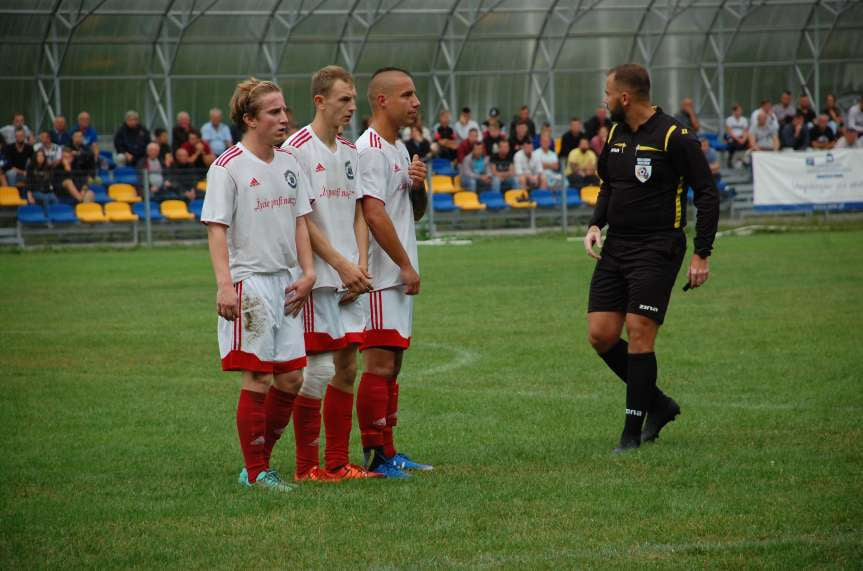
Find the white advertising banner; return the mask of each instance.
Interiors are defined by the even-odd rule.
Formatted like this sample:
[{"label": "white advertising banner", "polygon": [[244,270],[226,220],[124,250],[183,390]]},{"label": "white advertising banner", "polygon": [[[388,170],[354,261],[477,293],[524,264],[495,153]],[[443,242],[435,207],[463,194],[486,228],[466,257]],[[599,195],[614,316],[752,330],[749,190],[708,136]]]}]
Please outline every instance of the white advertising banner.
[{"label": "white advertising banner", "polygon": [[839,149],[828,151],[784,152],[753,152],[754,204],[756,210],[846,210],[863,209],[863,149]]}]

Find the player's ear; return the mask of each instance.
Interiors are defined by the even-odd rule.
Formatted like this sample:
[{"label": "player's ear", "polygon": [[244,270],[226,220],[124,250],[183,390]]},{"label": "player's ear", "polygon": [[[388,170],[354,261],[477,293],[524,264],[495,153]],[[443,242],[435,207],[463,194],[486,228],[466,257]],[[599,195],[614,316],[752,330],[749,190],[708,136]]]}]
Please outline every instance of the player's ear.
[{"label": "player's ear", "polygon": [[313,97],[313,102],[315,106],[322,105],[324,101],[324,97],[322,95],[318,94]]}]

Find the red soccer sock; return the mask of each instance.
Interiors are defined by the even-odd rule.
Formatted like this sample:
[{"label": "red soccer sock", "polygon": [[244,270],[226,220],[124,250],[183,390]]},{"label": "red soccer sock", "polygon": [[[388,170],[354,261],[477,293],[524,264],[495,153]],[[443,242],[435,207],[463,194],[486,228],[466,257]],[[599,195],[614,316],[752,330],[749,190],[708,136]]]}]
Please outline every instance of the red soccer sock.
[{"label": "red soccer sock", "polygon": [[319,450],[321,423],[321,400],[299,395],[295,398],[293,411],[294,419],[294,431],[296,443],[296,475],[302,475],[319,465]]},{"label": "red soccer sock", "polygon": [[386,422],[386,426],[383,431],[383,439],[384,453],[387,457],[391,457],[396,454],[396,450],[394,443],[393,427],[397,425],[398,409],[398,397],[399,385],[394,377],[388,385],[389,393]]},{"label": "red soccer sock", "polygon": [[293,409],[293,405],[296,395],[279,390],[275,386],[271,386],[266,395],[265,403],[266,421],[265,444],[265,451],[268,465],[270,460],[273,448],[276,443],[289,423]]},{"label": "red soccer sock", "polygon": [[364,449],[383,448],[383,429],[385,428],[389,395],[389,378],[367,373],[363,373],[357,392],[357,397],[356,401],[358,422],[361,431],[362,445]]},{"label": "red soccer sock", "polygon": [[265,448],[266,415],[265,410],[265,394],[247,390],[241,390],[238,402],[236,419],[239,438],[245,465],[248,472],[248,478],[250,482],[254,483],[260,473],[268,468],[268,463]]},{"label": "red soccer sock", "polygon": [[326,469],[333,471],[349,463],[349,443],[352,424],[353,394],[340,390],[329,385],[326,391],[323,408],[323,416],[326,439],[326,443],[324,456]]}]

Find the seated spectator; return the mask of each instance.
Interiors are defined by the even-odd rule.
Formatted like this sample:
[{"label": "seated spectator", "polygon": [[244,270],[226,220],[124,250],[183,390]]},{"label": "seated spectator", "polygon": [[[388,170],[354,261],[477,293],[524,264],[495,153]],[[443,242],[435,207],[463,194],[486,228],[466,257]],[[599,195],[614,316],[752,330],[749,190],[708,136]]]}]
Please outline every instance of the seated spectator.
[{"label": "seated spectator", "polygon": [[140,123],[139,114],[133,110],[128,110],[125,115],[125,121],[120,127],[116,133],[114,138],[115,156],[115,162],[119,165],[124,165],[135,166],[146,154],[146,147],[150,140],[150,134]]},{"label": "seated spectator", "polygon": [[439,115],[439,122],[434,129],[434,141],[437,146],[435,151],[438,156],[447,159],[451,161],[456,158],[459,142],[454,130],[450,125],[450,113],[446,110],[442,110]]},{"label": "seated spectator", "polygon": [[804,118],[807,126],[811,126],[815,122],[816,118],[816,114],[811,104],[809,96],[805,94],[801,94],[798,100],[798,109],[804,113]]},{"label": "seated spectator", "polygon": [[11,123],[0,128],[0,133],[6,145],[13,145],[16,141],[15,133],[18,128],[23,129],[25,136],[25,142],[31,145],[35,144],[35,138],[33,133],[26,124],[24,114],[16,111],[13,115]]},{"label": "seated spectator", "polygon": [[844,126],[844,123],[841,111],[837,105],[835,94],[828,93],[825,98],[825,107],[822,112],[828,116],[831,129],[838,135]]},{"label": "seated spectator", "polygon": [[822,114],[817,117],[815,124],[810,127],[809,134],[810,144],[813,149],[824,150],[832,149],[835,145],[836,141],[836,135],[828,125],[829,119],[826,114]]},{"label": "seated spectator", "polygon": [[597,134],[590,141],[589,145],[596,155],[597,157],[601,154],[608,136],[609,130],[607,126],[602,126]]},{"label": "seated spectator", "polygon": [[407,149],[410,157],[417,155],[424,161],[431,159],[431,144],[428,138],[424,137],[421,127],[415,125],[409,128],[411,133],[410,138],[404,143]]},{"label": "seated spectator", "polygon": [[74,160],[74,155],[73,150],[69,147],[63,148],[63,156],[59,167],[53,170],[53,188],[60,202],[74,205],[79,203],[90,202],[94,201],[94,193],[87,188],[86,183],[86,178],[75,172],[73,164]]},{"label": "seated spectator", "polygon": [[160,202],[170,199],[178,199],[182,200],[185,197],[183,192],[175,192],[172,181],[167,177],[168,169],[160,155],[160,144],[153,142],[147,145],[146,152],[146,156],[138,163],[137,167],[139,170],[146,171],[148,175],[150,196],[153,201]]},{"label": "seated spectator", "polygon": [[700,137],[699,140],[702,152],[709,166],[710,170],[713,175],[715,180],[719,181],[721,168],[718,154],[715,149],[711,148],[709,140],[705,137]]},{"label": "seated spectator", "polygon": [[471,154],[466,155],[460,165],[460,174],[461,186],[466,190],[472,192],[480,192],[488,190],[492,190],[499,191],[500,181],[498,178],[492,176],[489,159],[485,156],[483,143],[477,140],[474,143]]},{"label": "seated spectator", "polygon": [[726,143],[728,156],[727,159],[728,167],[731,168],[733,164],[733,156],[735,151],[746,150],[749,144],[749,124],[747,119],[742,116],[742,108],[739,104],[735,103],[732,108],[732,115],[726,118],[725,125],[725,134],[724,139]]},{"label": "seated spectator", "polygon": [[766,126],[777,131],[778,133],[779,124],[774,112],[772,104],[769,99],[762,99],[760,105],[760,106],[753,111],[749,121],[750,129],[754,128],[758,123],[758,114],[762,112],[766,115]]},{"label": "seated spectator", "polygon": [[188,140],[188,135],[192,128],[191,125],[191,119],[189,113],[181,110],[177,115],[177,123],[172,130],[172,150],[175,151]]},{"label": "seated spectator", "polygon": [[690,130],[693,134],[698,132],[701,127],[694,109],[694,102],[692,98],[686,97],[681,102],[681,110],[673,117],[686,128]]},{"label": "seated spectator", "polygon": [[86,145],[84,139],[84,133],[80,131],[75,131],[72,135],[72,143],[70,147],[74,153],[73,168],[83,180],[89,183],[92,178],[96,176],[98,165],[96,153],[99,145],[95,145],[96,152],[94,152],[93,147]]},{"label": "seated spectator", "polygon": [[197,169],[206,169],[216,158],[207,143],[201,140],[198,132],[192,129],[188,134],[188,140],[180,147],[186,150],[189,155],[189,159]]},{"label": "seated spectator", "polygon": [[527,123],[522,121],[520,121],[515,124],[514,128],[511,132],[509,137],[510,147],[514,153],[521,150],[522,146],[528,142],[532,142],[532,137],[529,131],[529,127]]},{"label": "seated spectator", "polygon": [[540,140],[543,135],[548,135],[553,141],[552,128],[549,122],[544,122],[539,131],[533,138],[533,142],[534,150],[537,150],[540,146]]},{"label": "seated spectator", "polygon": [[580,119],[577,117],[570,117],[569,130],[562,135],[559,157],[565,160],[571,151],[578,147],[579,140],[584,136]]},{"label": "seated spectator", "polygon": [[808,149],[810,145],[810,131],[805,125],[805,118],[803,112],[797,111],[791,123],[783,125],[780,134],[780,145],[782,149],[789,149],[799,151]]},{"label": "seated spectator", "polygon": [[501,132],[502,130],[500,123],[500,110],[496,107],[492,107],[489,111],[487,119],[482,123],[483,131],[483,136],[488,131],[492,122],[496,122]]},{"label": "seated spectator", "polygon": [[517,124],[521,122],[527,126],[527,134],[532,140],[536,133],[536,127],[533,121],[530,117],[529,107],[526,105],[522,105],[517,116],[513,120],[510,125],[510,129],[509,131],[511,144],[512,142],[512,134],[515,132]]},{"label": "seated spectator", "polygon": [[174,164],[169,177],[170,182],[174,192],[190,201],[199,198],[199,191],[197,191],[197,183],[204,178],[206,172],[196,167],[191,159],[188,152],[185,147],[181,147],[176,150]]},{"label": "seated spectator", "polygon": [[609,130],[613,122],[607,117],[607,109],[603,106],[596,108],[595,115],[586,122],[584,126],[584,131],[589,140],[592,140],[599,132],[601,127],[605,127]]},{"label": "seated spectator", "polygon": [[58,167],[62,159],[62,147],[54,143],[51,139],[50,133],[47,131],[41,131],[39,134],[39,141],[33,147],[34,154],[37,151],[41,151],[45,154],[45,158],[48,164],[48,168],[52,169]]},{"label": "seated spectator", "polygon": [[473,148],[477,142],[481,142],[479,138],[479,131],[478,127],[474,127],[469,130],[465,139],[461,141],[457,150],[457,160],[459,165],[461,165],[465,157],[473,152]]},{"label": "seated spectator", "polygon": [[554,189],[562,189],[564,178],[560,168],[560,161],[557,155],[552,148],[552,139],[549,133],[545,133],[540,136],[540,147],[533,152],[538,156],[542,164],[545,178],[549,188]]},{"label": "seated spectator", "polygon": [[518,181],[515,175],[514,165],[509,143],[508,139],[503,139],[499,142],[497,152],[489,158],[492,168],[492,174],[497,180],[492,182],[493,188],[497,187],[501,192],[518,187]]},{"label": "seated spectator", "polygon": [[405,145],[413,138],[413,127],[417,127],[420,131],[422,140],[423,138],[431,144],[432,137],[429,129],[423,125],[422,114],[418,111],[414,124],[410,126],[404,127],[401,131],[401,138]]},{"label": "seated spectator", "polygon": [[158,128],[154,130],[155,141],[159,146],[159,158],[166,168],[171,168],[173,164],[173,155],[171,147],[168,142],[168,136],[167,131],[163,128]]},{"label": "seated spectator", "polygon": [[523,144],[521,149],[515,153],[513,160],[515,168],[515,173],[518,179],[519,187],[527,189],[544,188],[549,188],[544,173],[543,165],[539,155],[533,152],[533,144],[532,139],[528,138]]},{"label": "seated spectator", "polygon": [[792,102],[792,96],[791,92],[786,90],[781,94],[779,104],[774,108],[774,113],[780,126],[780,132],[782,126],[786,125],[791,123],[796,113],[796,109]]},{"label": "seated spectator", "polygon": [[202,126],[200,134],[201,139],[208,145],[213,155],[218,156],[228,148],[233,145],[233,140],[228,126],[222,122],[222,111],[218,108],[212,108],[209,113],[210,121]]},{"label": "seated spectator", "polygon": [[58,199],[52,188],[52,170],[48,163],[45,153],[41,149],[34,152],[33,158],[28,165],[26,179],[26,190],[27,200],[29,204],[41,204],[47,217],[51,205],[58,204]]},{"label": "seated spectator", "polygon": [[61,147],[65,147],[71,145],[71,133],[68,131],[67,124],[65,117],[61,115],[56,115],[53,121],[53,127],[50,133],[51,140]]},{"label": "seated spectator", "polygon": [[[457,137],[462,141],[466,140],[471,129],[476,129],[479,135],[480,128],[476,121],[471,118],[471,111],[469,107],[464,107],[459,115],[459,117],[453,128]],[[466,154],[472,152],[469,148]],[[459,159],[460,163],[463,156]]]},{"label": "seated spectator", "polygon": [[98,133],[91,125],[91,118],[89,113],[85,111],[81,111],[78,115],[78,122],[75,128],[75,131],[82,131],[84,138],[84,144],[89,147],[98,142]]},{"label": "seated spectator", "polygon": [[26,134],[22,127],[15,131],[15,136],[14,143],[6,146],[4,153],[6,161],[6,171],[5,175],[9,185],[14,186],[24,185],[27,165],[33,155],[33,147],[26,142]]},{"label": "seated spectator", "polygon": [[834,147],[834,149],[859,149],[863,148],[863,137],[862,139],[854,129],[846,128]]},{"label": "seated spectator", "polygon": [[597,174],[597,155],[590,146],[586,136],[580,139],[576,148],[571,151],[568,157],[565,172],[570,186],[574,188],[580,188],[584,186],[598,184],[599,180]]},{"label": "seated spectator", "polygon": [[863,135],[863,96],[861,96],[858,104],[851,107],[847,113],[846,128],[855,130],[858,135]]},{"label": "seated spectator", "polygon": [[506,135],[501,130],[499,122],[495,119],[490,119],[488,129],[483,139],[483,141],[485,148],[485,155],[491,157],[497,152],[497,147],[502,140],[506,140]]},{"label": "seated spectator", "polygon": [[[763,111],[759,111],[756,117],[756,123],[750,130],[750,137],[749,152],[760,151],[775,151],[779,150],[779,146],[778,131],[776,125],[768,122],[768,115]],[[775,116],[770,115],[775,121]]]}]

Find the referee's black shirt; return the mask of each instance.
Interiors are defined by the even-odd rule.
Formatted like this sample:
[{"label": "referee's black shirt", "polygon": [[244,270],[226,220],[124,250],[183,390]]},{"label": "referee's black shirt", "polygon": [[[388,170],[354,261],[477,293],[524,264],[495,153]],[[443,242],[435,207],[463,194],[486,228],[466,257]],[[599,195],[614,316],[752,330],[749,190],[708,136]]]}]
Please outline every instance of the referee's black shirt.
[{"label": "referee's black shirt", "polygon": [[608,223],[610,236],[631,237],[635,238],[682,231],[686,224],[686,191],[689,186],[694,190],[694,202],[697,209],[695,252],[704,257],[710,254],[717,229],[719,214],[719,197],[710,168],[701,150],[699,141],[692,132],[657,107],[655,113],[634,133],[625,122],[613,125],[598,161],[598,173],[602,181],[601,188],[590,224],[601,228]]}]

